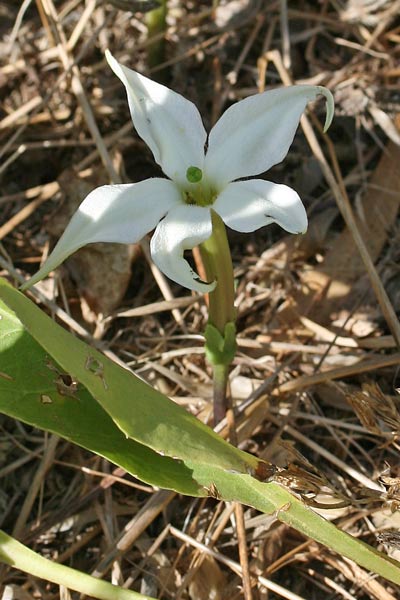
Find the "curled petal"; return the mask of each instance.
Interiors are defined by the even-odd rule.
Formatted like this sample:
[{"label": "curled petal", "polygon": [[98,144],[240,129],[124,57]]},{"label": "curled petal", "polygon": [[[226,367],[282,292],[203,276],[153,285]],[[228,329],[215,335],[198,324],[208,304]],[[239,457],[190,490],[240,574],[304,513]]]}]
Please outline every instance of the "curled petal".
[{"label": "curled petal", "polygon": [[203,242],[211,236],[212,226],[210,209],[192,205],[180,205],[171,210],[159,224],[151,240],[151,254],[155,263],[169,278],[187,288],[200,292],[212,291],[215,287],[215,282],[209,283],[203,282],[197,274],[183,257],[184,250],[191,249]]},{"label": "curled petal", "polygon": [[54,249],[42,267],[21,289],[26,289],[44,277],[53,270],[70,255],[81,247],[89,243],[100,242],[134,243],[138,241],[147,233],[152,230],[172,206],[182,202],[181,195],[174,183],[169,180],[154,178],[136,184],[106,185],[93,190],[80,205]]},{"label": "curled petal", "polygon": [[203,168],[206,133],[197,107],[191,102],[179,94],[160,84],[122,65],[112,56],[110,52],[106,50],[106,58],[111,68],[119,78],[126,88],[131,115],[136,130],[152,151],[156,162],[161,166],[165,174],[182,185],[187,184],[186,175],[187,169],[191,167]]},{"label": "curled petal", "polygon": [[333,98],[329,90],[320,86],[297,85],[269,91],[249,97],[229,107],[212,129],[209,138],[209,146],[205,161],[205,174],[220,191],[229,181],[259,174],[267,170],[284,159],[292,142],[302,114],[307,104],[321,94],[325,96],[327,103],[327,115],[325,129],[329,126],[333,116]]},{"label": "curled petal", "polygon": [[291,233],[304,233],[307,228],[307,217],[305,209],[297,193],[288,186],[257,179],[230,183],[219,196],[212,207],[219,214],[227,226],[239,232],[251,232],[271,223],[275,222]]}]

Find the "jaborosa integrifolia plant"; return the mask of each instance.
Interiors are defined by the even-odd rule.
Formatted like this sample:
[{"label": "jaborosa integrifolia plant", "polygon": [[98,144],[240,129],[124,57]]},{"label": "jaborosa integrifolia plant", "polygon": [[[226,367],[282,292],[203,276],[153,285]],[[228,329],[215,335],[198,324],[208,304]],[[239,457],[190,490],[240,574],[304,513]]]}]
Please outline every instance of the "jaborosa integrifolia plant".
[{"label": "jaborosa integrifolia plant", "polygon": [[[89,243],[102,242],[135,243],[155,228],[150,247],[153,261],[170,279],[194,291],[209,292],[209,321],[206,331],[206,352],[214,370],[214,418],[216,422],[223,417],[228,369],[235,352],[235,319],[233,270],[225,226],[240,232],[252,232],[275,221],[289,233],[304,233],[307,228],[307,215],[298,194],[288,186],[259,179],[244,179],[262,173],[283,160],[286,156],[307,103],[322,94],[327,101],[326,131],[333,117],[333,97],[327,89],[320,86],[298,85],[273,90],[249,97],[229,107],[207,135],[199,113],[195,105],[177,93],[122,65],[107,50],[106,57],[109,65],[125,86],[132,119],[137,132],[150,148],[155,160],[170,179],[152,178],[138,183],[102,186],[92,191],[80,205],[54,249],[42,267],[23,287],[27,288],[41,279],[79,248]],[[199,246],[208,281],[203,281],[184,258],[184,251]]]}]

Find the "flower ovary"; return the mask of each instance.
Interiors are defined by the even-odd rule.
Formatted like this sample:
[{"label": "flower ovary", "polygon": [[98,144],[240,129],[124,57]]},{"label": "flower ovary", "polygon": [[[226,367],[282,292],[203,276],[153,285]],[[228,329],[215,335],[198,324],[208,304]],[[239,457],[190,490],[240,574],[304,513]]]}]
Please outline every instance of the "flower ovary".
[{"label": "flower ovary", "polygon": [[186,173],[186,177],[187,179],[190,183],[198,183],[201,181],[203,174],[201,169],[197,167],[193,166],[191,166],[187,169]]}]

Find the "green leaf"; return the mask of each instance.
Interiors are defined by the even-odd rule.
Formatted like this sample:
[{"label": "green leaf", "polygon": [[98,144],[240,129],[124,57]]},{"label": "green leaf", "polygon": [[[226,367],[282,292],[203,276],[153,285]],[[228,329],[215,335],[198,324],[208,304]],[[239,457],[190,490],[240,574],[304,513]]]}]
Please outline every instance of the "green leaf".
[{"label": "green leaf", "polygon": [[153,598],[122,588],[89,575],[67,566],[53,562],[39,555],[2,531],[0,531],[0,561],[40,578],[45,579],[79,592],[82,594],[102,600],[155,600]]},{"label": "green leaf", "polygon": [[[361,565],[400,585],[400,564],[369,546],[341,531],[321,517],[283,487],[274,482],[261,482],[250,476],[260,463],[257,458],[235,449],[185,411],[95,350],[90,348],[54,323],[25,297],[0,279],[0,296],[18,317],[2,306],[0,325],[0,410],[59,434],[108,458],[143,480],[188,494],[215,496],[249,505],[263,512],[275,514],[277,518]],[[71,396],[64,396],[65,391],[54,368],[62,369],[61,381],[73,392]],[[163,476],[165,483],[158,483]],[[43,399],[43,394],[52,400]],[[79,382],[77,390],[73,384]]]},{"label": "green leaf", "polygon": [[204,493],[192,477],[191,470],[180,461],[164,456],[126,437],[107,413],[85,388],[81,386],[75,391],[68,378],[63,375],[64,371],[41,347],[28,333],[13,313],[0,300],[0,411],[27,423],[58,434],[65,438],[110,460],[141,480],[153,485],[192,495]]},{"label": "green leaf", "polygon": [[[99,352],[73,336],[54,322],[25,296],[11,287],[5,280],[0,280],[0,297],[16,314],[30,334],[73,380],[78,382],[89,391],[127,436],[165,456],[186,460],[193,460],[234,470],[243,473],[252,472],[259,463],[258,459],[230,445],[209,428],[178,405],[154,389],[125,369],[108,359]],[[51,391],[56,391],[57,387],[54,383]]]},{"label": "green leaf", "polygon": [[228,500],[238,501],[246,505],[250,505],[267,514],[274,513],[277,519],[291,526],[306,535],[323,544],[367,569],[378,574],[395,583],[400,585],[400,563],[358,539],[351,536],[337,528],[334,524],[324,519],[281,486],[273,482],[265,483],[259,481],[248,475],[228,473],[218,468],[211,468],[206,465],[196,465],[193,469],[197,481],[208,487],[211,478],[213,482],[213,495]]}]

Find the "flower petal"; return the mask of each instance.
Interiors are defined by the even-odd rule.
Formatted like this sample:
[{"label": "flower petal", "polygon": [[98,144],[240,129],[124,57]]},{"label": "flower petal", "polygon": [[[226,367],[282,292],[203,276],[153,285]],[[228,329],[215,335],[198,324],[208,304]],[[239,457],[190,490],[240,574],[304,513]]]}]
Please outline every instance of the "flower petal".
[{"label": "flower petal", "polygon": [[215,282],[209,283],[203,282],[197,274],[183,257],[184,250],[193,248],[209,238],[212,232],[210,209],[192,205],[180,205],[171,210],[159,224],[151,240],[151,255],[156,265],[172,280],[191,290],[202,292],[212,291],[215,287]]},{"label": "flower petal", "polygon": [[138,241],[147,233],[153,229],[172,206],[182,202],[181,194],[173,182],[165,179],[154,178],[136,184],[106,185],[93,190],[80,205],[54,249],[42,267],[21,289],[25,289],[43,278],[75,251],[86,244],[97,242],[133,243]]},{"label": "flower petal", "polygon": [[239,232],[251,232],[271,223],[276,222],[287,231],[291,233],[304,233],[307,228],[307,217],[305,209],[297,193],[288,186],[257,179],[230,183],[219,196],[212,207],[219,214],[227,226]]},{"label": "flower petal", "polygon": [[126,87],[131,115],[136,130],[152,151],[156,162],[161,166],[165,174],[182,185],[187,184],[186,175],[187,168],[196,167],[202,170],[204,159],[204,147],[207,136],[197,107],[191,102],[179,94],[160,84],[120,64],[107,49],[106,58],[111,68]]},{"label": "flower petal", "polygon": [[328,89],[318,86],[297,85],[265,92],[246,98],[227,109],[211,131],[209,138],[209,146],[205,161],[205,175],[220,191],[229,181],[259,174],[267,170],[284,159],[292,142],[302,114],[308,102],[315,99],[320,93],[325,96],[327,103],[327,115],[325,129],[329,126],[333,116],[333,98]]}]

